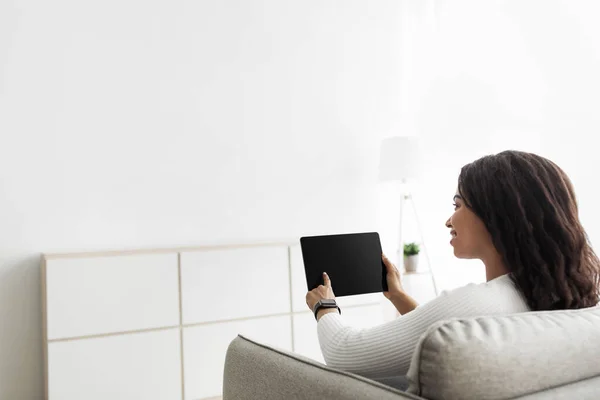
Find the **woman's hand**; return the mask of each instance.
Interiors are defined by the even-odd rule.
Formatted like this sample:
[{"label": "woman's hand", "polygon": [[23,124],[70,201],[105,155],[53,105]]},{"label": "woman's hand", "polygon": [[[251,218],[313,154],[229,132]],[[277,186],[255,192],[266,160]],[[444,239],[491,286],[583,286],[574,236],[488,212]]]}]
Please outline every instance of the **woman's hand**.
[{"label": "woman's hand", "polygon": [[404,292],[401,281],[401,276],[399,271],[393,263],[382,253],[382,259],[387,271],[386,277],[388,286],[388,292],[383,292],[385,297],[391,300],[392,298],[397,296]]},{"label": "woman's hand", "polygon": [[[315,308],[314,307],[319,300],[326,299],[335,299],[335,296],[331,286],[331,281],[327,274],[324,271],[323,276],[324,285],[321,285],[314,289],[308,292],[306,296],[306,301],[307,305],[311,311]],[[334,310],[337,312],[337,309]]]},{"label": "woman's hand", "polygon": [[401,315],[403,315],[415,309],[419,304],[405,292],[402,286],[400,272],[392,262],[382,253],[382,259],[387,270],[387,275],[386,277],[388,285],[388,291],[384,293],[385,297],[389,299]]}]

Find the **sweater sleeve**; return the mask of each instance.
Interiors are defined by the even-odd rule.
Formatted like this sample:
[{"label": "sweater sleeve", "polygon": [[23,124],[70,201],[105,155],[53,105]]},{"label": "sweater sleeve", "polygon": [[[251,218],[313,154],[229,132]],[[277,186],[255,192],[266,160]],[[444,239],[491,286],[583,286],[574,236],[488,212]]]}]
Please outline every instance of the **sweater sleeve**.
[{"label": "sweater sleeve", "polygon": [[[368,329],[355,329],[345,324],[343,316],[336,313],[329,313],[320,318],[317,329],[321,350],[327,365],[343,370],[371,378],[405,375],[408,370],[414,350],[421,335],[435,322],[450,318],[459,318],[500,313],[505,307],[500,307],[488,299],[497,293],[492,293],[475,285],[468,285],[450,292],[443,292],[437,298],[394,320]],[[514,304],[522,304],[522,300],[515,294]]]}]

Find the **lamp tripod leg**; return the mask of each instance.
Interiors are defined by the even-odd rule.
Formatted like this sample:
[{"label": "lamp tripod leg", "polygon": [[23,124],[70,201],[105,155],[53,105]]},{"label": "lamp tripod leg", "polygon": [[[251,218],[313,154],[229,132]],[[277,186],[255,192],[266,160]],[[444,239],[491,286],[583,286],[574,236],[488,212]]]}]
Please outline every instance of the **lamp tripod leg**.
[{"label": "lamp tripod leg", "polygon": [[435,279],[434,273],[430,259],[429,254],[426,247],[423,234],[422,227],[417,210],[414,199],[410,196],[411,203],[416,220],[419,231],[421,242],[426,259],[428,265],[433,286],[435,295],[438,296],[438,290],[437,285]]}]

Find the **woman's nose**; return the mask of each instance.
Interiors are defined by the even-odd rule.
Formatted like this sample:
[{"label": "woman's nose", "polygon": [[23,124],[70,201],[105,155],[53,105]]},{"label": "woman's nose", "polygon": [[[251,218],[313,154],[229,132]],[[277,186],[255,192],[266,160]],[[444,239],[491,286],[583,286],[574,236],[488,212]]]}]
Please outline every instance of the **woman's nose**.
[{"label": "woman's nose", "polygon": [[448,228],[452,228],[451,219],[452,218],[450,218],[446,221],[445,226]]}]

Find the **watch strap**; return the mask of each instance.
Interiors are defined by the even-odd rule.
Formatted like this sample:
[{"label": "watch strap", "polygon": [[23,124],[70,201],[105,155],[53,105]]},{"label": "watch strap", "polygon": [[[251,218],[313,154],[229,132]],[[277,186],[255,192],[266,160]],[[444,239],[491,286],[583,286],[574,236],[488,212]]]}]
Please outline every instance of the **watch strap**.
[{"label": "watch strap", "polygon": [[317,320],[317,314],[319,310],[325,308],[325,309],[332,308],[337,308],[339,313],[340,314],[341,314],[341,310],[340,308],[335,301],[334,299],[333,302],[329,303],[323,303],[320,301],[317,302],[314,307],[313,310],[314,315],[316,320]]}]

